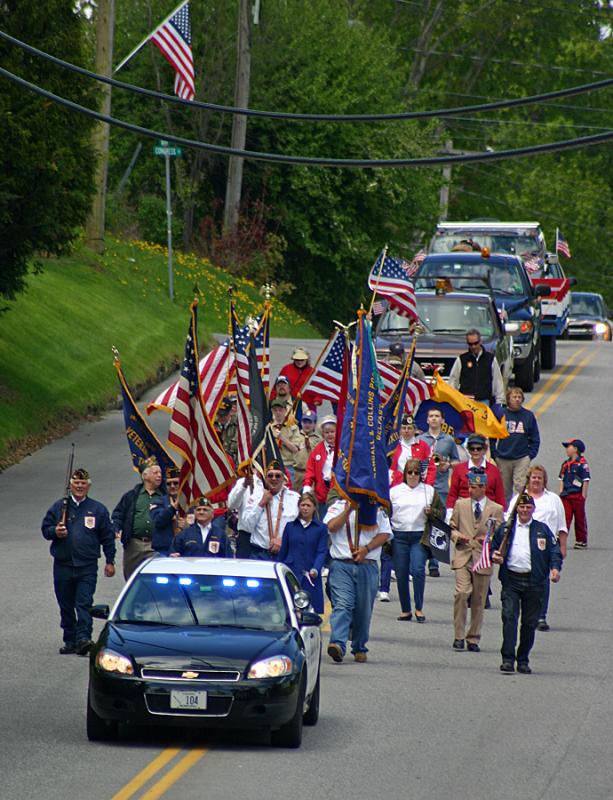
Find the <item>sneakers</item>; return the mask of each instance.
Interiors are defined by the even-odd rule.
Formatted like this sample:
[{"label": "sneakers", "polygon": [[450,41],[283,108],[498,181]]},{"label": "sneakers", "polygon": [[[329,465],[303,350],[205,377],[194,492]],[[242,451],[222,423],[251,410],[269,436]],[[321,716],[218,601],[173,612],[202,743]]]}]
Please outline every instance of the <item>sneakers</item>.
[{"label": "sneakers", "polygon": [[379,592],[378,598],[380,602],[390,602],[390,597],[388,592]]},{"label": "sneakers", "polygon": [[587,542],[583,542],[577,541],[574,545],[574,549],[586,549],[588,546]]},{"label": "sneakers", "polygon": [[540,619],[537,624],[536,629],[539,631],[549,631],[550,627],[546,620],[547,619]]},{"label": "sneakers", "polygon": [[341,646],[335,643],[329,643],[327,650],[328,655],[337,663],[341,663],[344,657]]},{"label": "sneakers", "polygon": [[396,573],[393,569],[391,572],[391,580],[395,582],[397,581]]},{"label": "sneakers", "polygon": [[354,660],[359,663],[363,663],[367,662],[367,654],[364,652],[358,652],[354,653]]}]

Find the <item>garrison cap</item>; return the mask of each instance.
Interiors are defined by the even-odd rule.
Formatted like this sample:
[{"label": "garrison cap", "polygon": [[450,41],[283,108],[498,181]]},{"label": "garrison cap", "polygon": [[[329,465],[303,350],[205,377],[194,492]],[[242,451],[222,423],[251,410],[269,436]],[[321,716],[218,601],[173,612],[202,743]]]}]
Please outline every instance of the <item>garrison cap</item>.
[{"label": "garrison cap", "polygon": [[165,475],[166,479],[176,479],[180,477],[180,469],[175,466],[171,466],[167,468]]},{"label": "garrison cap", "polygon": [[528,494],[524,492],[519,497],[517,501],[517,505],[528,505],[535,506],[535,501],[533,497]]},{"label": "garrison cap", "polygon": [[212,505],[209,499],[205,497],[201,497],[197,502],[195,508],[201,507],[211,507]]},{"label": "garrison cap", "polygon": [[159,466],[158,460],[155,456],[151,456],[146,459],[141,459],[138,466],[139,471],[141,475],[149,468],[155,466]]},{"label": "garrison cap", "polygon": [[268,464],[266,469],[266,473],[273,471],[279,471],[284,472],[283,468],[279,461],[273,458]]},{"label": "garrison cap", "polygon": [[484,470],[476,470],[472,469],[468,471],[468,479],[469,485],[474,486],[480,486],[487,487],[487,476]]},{"label": "garrison cap", "polygon": [[402,417],[401,422],[402,425],[408,425],[415,426],[415,421],[413,416],[409,414],[407,414]]},{"label": "garrison cap", "polygon": [[78,468],[73,471],[71,475],[71,479],[80,480],[90,480],[90,476],[88,471],[84,468]]}]

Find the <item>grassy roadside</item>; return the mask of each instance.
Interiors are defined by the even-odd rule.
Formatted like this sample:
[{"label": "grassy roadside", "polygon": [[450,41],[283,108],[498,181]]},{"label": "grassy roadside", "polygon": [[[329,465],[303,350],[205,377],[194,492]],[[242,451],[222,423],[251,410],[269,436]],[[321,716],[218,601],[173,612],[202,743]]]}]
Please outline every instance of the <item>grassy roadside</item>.
[{"label": "grassy roadside", "polygon": [[[174,259],[175,303],[169,302],[167,286],[167,258],[165,248],[140,242],[126,242],[108,238],[106,254],[99,256],[79,245],[71,256],[45,261],[43,274],[30,277],[29,287],[0,318],[0,470],[76,424],[86,416],[101,412],[117,399],[118,385],[110,347],[117,346],[126,378],[136,393],[170,371],[181,357],[189,319],[188,308],[196,283],[202,293],[199,310],[200,350],[204,352],[211,333],[227,330],[227,287],[234,283],[236,307],[241,318],[262,308],[262,300],[255,285],[233,278],[204,260],[177,252]],[[312,338],[318,336],[317,330],[281,303],[274,301],[270,335]]]}]

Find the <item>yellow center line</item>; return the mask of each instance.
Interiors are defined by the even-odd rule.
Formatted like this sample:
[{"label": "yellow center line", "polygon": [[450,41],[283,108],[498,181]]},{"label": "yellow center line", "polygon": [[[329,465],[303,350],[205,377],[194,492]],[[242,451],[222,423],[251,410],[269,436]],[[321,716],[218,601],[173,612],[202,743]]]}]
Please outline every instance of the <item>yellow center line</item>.
[{"label": "yellow center line", "polygon": [[557,382],[572,365],[575,359],[576,359],[587,349],[587,344],[573,353],[569,358],[567,362],[552,374],[544,385],[536,392],[535,392],[525,404],[525,408],[534,411],[534,407],[538,404],[549,391],[552,386]]},{"label": "yellow center line", "polygon": [[183,776],[188,771],[209,751],[205,748],[196,748],[190,751],[155,784],[142,796],[142,800],[157,800]]},{"label": "yellow center line", "polygon": [[167,748],[131,780],[117,793],[113,796],[112,800],[128,800],[165,766],[180,752],[180,748]]},{"label": "yellow center line", "polygon": [[555,401],[563,391],[582,369],[595,358],[598,353],[598,349],[590,353],[582,359],[566,377],[558,387],[556,391],[549,395],[538,411],[534,412],[537,417],[543,414]]}]

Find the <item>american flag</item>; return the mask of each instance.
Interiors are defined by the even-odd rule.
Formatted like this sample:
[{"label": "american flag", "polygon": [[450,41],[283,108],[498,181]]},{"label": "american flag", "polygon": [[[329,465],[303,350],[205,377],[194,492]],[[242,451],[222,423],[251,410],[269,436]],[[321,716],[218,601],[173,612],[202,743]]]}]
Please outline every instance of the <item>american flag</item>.
[{"label": "american flag", "polygon": [[181,98],[192,101],[195,97],[195,78],[193,58],[191,43],[191,30],[189,8],[189,2],[187,0],[176,11],[153,32],[149,38],[161,52],[176,72],[174,87],[175,94]]},{"label": "american flag", "polygon": [[238,386],[242,391],[248,402],[249,395],[249,370],[248,349],[250,342],[250,333],[248,324],[241,327],[235,313],[233,304],[231,304],[232,344],[234,354],[236,362],[236,373]]},{"label": "american flag", "polygon": [[405,268],[408,277],[412,277],[415,273],[421,264],[425,259],[427,255],[426,251],[422,248],[416,253],[411,261]]},{"label": "american flag", "polygon": [[524,265],[526,270],[530,273],[535,273],[541,268],[541,264],[537,256],[533,255],[524,255]]},{"label": "american flag", "polygon": [[[383,386],[380,392],[382,402],[386,402],[391,395],[401,375],[401,370],[394,366],[381,360],[377,360],[377,368],[382,381]],[[415,408],[423,401],[431,398],[431,390],[429,385],[418,379],[410,377],[407,389],[407,394],[406,413],[412,413]]]},{"label": "american flag", "polygon": [[406,261],[389,256],[385,256],[382,264],[380,255],[369,273],[369,288],[381,295],[388,298],[390,305],[402,316],[417,320],[418,316],[415,298],[414,288],[409,279],[408,272],[410,265]]},{"label": "american flag", "polygon": [[571,252],[567,241],[559,229],[556,229],[556,252],[561,254],[570,259],[571,257]]},{"label": "american flag", "polygon": [[229,484],[234,478],[233,471],[213,425],[203,405],[199,382],[197,348],[197,304],[195,300],[190,307],[191,315],[180,379],[169,428],[168,441],[170,446],[183,456],[183,461],[180,472],[180,489],[182,502],[187,505],[196,501],[201,497],[209,495]]},{"label": "american flag", "polygon": [[381,315],[386,309],[386,305],[384,301],[375,301],[372,306],[372,314],[375,316]]},{"label": "american flag", "polygon": [[483,569],[489,569],[492,565],[490,554],[490,543],[495,527],[495,521],[493,518],[489,518],[486,523],[486,534],[483,542],[481,555],[479,561],[474,564],[471,568],[473,572]]},{"label": "american flag", "polygon": [[343,362],[345,350],[345,335],[338,330],[330,339],[324,350],[325,356],[321,359],[319,364],[302,390],[303,396],[307,389],[319,397],[335,402],[339,401],[343,370]]}]

